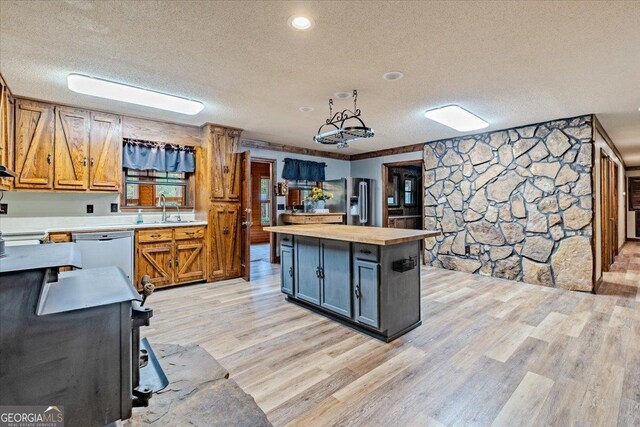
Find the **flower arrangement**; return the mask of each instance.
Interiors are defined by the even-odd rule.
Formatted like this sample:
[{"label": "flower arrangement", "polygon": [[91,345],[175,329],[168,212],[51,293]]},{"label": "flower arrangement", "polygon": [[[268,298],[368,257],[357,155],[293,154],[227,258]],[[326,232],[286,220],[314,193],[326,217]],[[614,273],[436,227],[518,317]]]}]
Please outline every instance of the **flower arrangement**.
[{"label": "flower arrangement", "polygon": [[334,195],[332,193],[323,191],[321,188],[316,187],[312,188],[312,189],[310,194],[306,196],[306,200],[315,202],[320,201],[324,201],[333,199]]}]

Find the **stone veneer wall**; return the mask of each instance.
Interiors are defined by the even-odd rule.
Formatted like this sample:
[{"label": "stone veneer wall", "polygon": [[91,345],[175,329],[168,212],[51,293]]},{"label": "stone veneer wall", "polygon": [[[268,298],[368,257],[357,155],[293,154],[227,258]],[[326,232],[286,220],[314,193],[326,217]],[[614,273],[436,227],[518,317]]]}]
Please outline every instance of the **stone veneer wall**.
[{"label": "stone veneer wall", "polygon": [[548,286],[591,291],[593,284],[592,228],[593,202],[591,174],[593,153],[592,116],[584,116],[477,135],[438,141],[426,144],[424,150],[425,176],[425,229],[437,229],[443,232],[442,236],[427,239],[425,248],[427,261],[434,266]]}]

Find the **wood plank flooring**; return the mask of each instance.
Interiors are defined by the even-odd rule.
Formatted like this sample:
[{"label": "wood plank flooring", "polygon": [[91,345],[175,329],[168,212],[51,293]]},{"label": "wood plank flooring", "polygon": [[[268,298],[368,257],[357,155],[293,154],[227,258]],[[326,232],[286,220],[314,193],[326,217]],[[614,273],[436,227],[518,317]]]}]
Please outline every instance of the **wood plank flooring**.
[{"label": "wood plank flooring", "polygon": [[279,266],[257,261],[252,266],[254,277],[251,283],[238,280],[173,288],[154,293],[147,303],[155,309],[152,324],[145,332],[151,342],[184,344],[194,342],[203,346],[230,372],[230,376],[255,399],[274,425],[324,426],[437,426],[441,425],[518,426],[640,426],[640,298],[627,292],[620,295],[598,295],[554,289],[427,267],[422,267],[422,325],[388,345],[286,302],[279,289]]}]

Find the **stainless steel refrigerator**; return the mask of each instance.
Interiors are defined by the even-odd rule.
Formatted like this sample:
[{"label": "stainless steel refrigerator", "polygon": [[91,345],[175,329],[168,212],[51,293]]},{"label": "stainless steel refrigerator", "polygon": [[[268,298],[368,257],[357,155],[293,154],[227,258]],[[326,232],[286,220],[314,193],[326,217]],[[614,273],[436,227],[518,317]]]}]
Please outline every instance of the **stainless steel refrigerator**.
[{"label": "stainless steel refrigerator", "polygon": [[342,178],[344,179],[332,180],[323,182],[323,189],[334,194],[334,198],[326,202],[325,206],[332,212],[345,212],[346,224],[353,225],[372,226],[374,223],[374,202],[373,197],[375,180],[367,178]]}]

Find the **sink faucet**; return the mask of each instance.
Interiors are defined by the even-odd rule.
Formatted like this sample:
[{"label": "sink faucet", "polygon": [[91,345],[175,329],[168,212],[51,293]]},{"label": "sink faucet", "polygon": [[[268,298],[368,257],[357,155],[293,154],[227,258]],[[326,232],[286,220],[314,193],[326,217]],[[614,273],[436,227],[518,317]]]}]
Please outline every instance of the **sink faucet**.
[{"label": "sink faucet", "polygon": [[177,222],[181,222],[181,219],[179,206],[180,206],[178,202],[175,202],[175,206],[177,211]]},{"label": "sink faucet", "polygon": [[159,198],[159,202],[162,209],[162,215],[161,220],[162,222],[166,222],[166,196],[162,193]]}]

